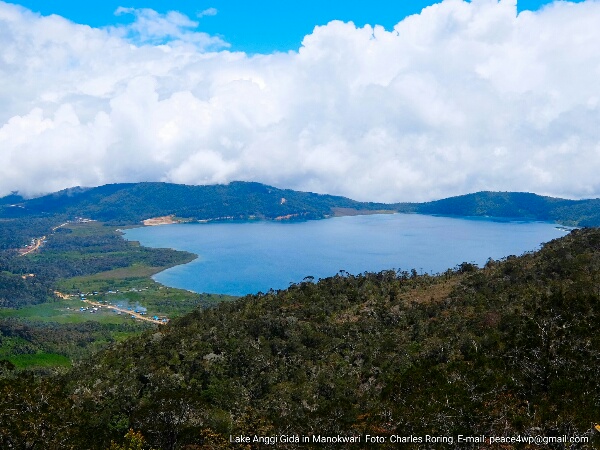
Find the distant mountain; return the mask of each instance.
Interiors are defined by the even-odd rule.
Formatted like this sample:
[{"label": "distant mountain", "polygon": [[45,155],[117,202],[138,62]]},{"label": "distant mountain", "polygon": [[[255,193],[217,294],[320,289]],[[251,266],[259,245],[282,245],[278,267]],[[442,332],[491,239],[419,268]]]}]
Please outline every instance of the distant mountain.
[{"label": "distant mountain", "polygon": [[17,193],[15,192],[14,192],[9,195],[0,198],[0,205],[8,205],[20,203],[24,201],[25,199]]},{"label": "distant mountain", "polygon": [[600,199],[570,200],[536,195],[532,193],[514,192],[481,192],[422,203],[401,203],[389,204],[357,201],[344,197],[281,189],[255,182],[233,182],[226,185],[193,186],[164,183],[149,182],[141,183],[111,184],[93,188],[75,187],[33,199],[26,200],[15,194],[0,199],[0,218],[39,216],[56,214],[87,217],[107,222],[122,224],[138,223],[148,218],[172,215],[182,218],[197,220],[227,219],[232,220],[265,219],[315,219],[338,215],[372,212],[380,210],[461,217],[471,216],[552,221],[566,225],[579,226],[600,226]]},{"label": "distant mountain", "polygon": [[[224,185],[193,186],[163,183],[147,182],[149,183],[114,184],[91,188],[71,188],[41,197],[23,201],[15,206],[0,206],[0,215],[4,217],[18,217],[34,215],[61,214],[87,217],[102,221],[120,223],[137,223],[148,218],[171,215],[199,220],[224,218],[236,220],[289,218],[304,219],[322,218],[333,213],[333,208],[366,209],[373,210],[387,206],[382,204],[359,202],[342,197],[280,189],[258,183],[248,182],[234,182]],[[5,204],[0,199],[0,205]]]},{"label": "distant mountain", "polygon": [[472,217],[485,216],[512,219],[525,219],[547,221],[554,221],[565,225],[578,226],[600,226],[600,199],[571,200],[537,195],[532,193],[514,192],[492,192],[486,191],[423,203],[401,203],[393,205],[394,209],[401,212],[410,212],[448,216]]}]

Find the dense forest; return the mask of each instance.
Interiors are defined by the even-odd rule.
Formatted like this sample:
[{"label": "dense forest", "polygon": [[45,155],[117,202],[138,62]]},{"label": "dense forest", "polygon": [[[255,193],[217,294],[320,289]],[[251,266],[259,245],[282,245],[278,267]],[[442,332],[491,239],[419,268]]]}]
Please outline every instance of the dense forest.
[{"label": "dense forest", "polygon": [[572,226],[600,226],[600,199],[571,200],[542,196],[530,193],[506,192],[479,192],[472,194],[464,195],[425,203],[399,204],[392,205],[398,211],[449,216],[472,217],[485,217],[550,221]]},{"label": "dense forest", "polygon": [[121,224],[138,223],[147,218],[170,215],[199,220],[222,218],[238,220],[257,219],[273,219],[278,217],[291,216],[298,219],[309,219],[322,218],[332,213],[332,208],[337,207],[360,209],[382,209],[385,205],[381,204],[357,202],[346,198],[333,196],[279,189],[258,183],[242,182],[233,182],[227,185],[194,186],[158,183],[115,184],[91,188],[74,188],[9,205],[0,200],[0,217],[16,217],[39,216],[46,214],[63,214],[88,217],[108,223]]},{"label": "dense forest", "polygon": [[[0,218],[5,218],[4,224],[16,228],[8,222],[7,218],[35,218],[42,219],[50,215],[62,215],[66,217],[86,217],[112,224],[138,224],[147,218],[173,215],[183,219],[198,220],[237,220],[285,218],[289,220],[300,220],[324,218],[336,214],[348,214],[353,212],[388,211],[456,216],[485,216],[503,218],[554,221],[565,225],[580,226],[600,226],[600,199],[572,200],[541,196],[529,193],[501,192],[482,192],[422,203],[398,203],[390,204],[356,201],[343,197],[288,190],[251,182],[232,182],[226,185],[193,186],[162,183],[138,183],[105,185],[93,188],[72,188],[33,199],[24,199],[14,194],[0,199]],[[10,234],[8,229],[2,233]]]},{"label": "dense forest", "polygon": [[[126,448],[185,449],[268,448],[267,444],[233,444],[229,436],[362,436],[361,444],[279,444],[283,448],[399,448],[399,444],[367,444],[364,436],[454,436],[454,445],[416,443],[400,445],[405,448],[600,448],[599,434],[593,428],[600,418],[600,229],[582,229],[547,244],[538,252],[487,263],[482,269],[466,263],[436,276],[419,275],[414,271],[390,271],[353,275],[343,272],[317,282],[308,279],[285,290],[254,295],[189,314],[163,327],[111,346],[63,374],[50,378],[19,372],[5,362],[0,387],[0,447],[5,448],[99,448]],[[457,435],[575,437],[588,439],[588,443],[525,445],[458,445]]]}]

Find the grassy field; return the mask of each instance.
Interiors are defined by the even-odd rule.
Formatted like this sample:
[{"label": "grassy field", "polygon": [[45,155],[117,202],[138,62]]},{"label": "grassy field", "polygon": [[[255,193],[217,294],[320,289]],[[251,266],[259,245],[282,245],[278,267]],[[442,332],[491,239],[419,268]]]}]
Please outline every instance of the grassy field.
[{"label": "grassy field", "polygon": [[99,311],[93,314],[79,311],[79,308],[83,305],[88,306],[76,298],[70,300],[64,300],[25,307],[17,309],[9,308],[4,308],[0,309],[0,319],[7,318],[23,319],[29,321],[52,322],[62,324],[70,324],[83,323],[87,321],[95,321],[104,324],[116,324],[123,323],[126,319],[109,311]]},{"label": "grassy field", "polygon": [[85,277],[81,281],[89,282],[94,281],[104,281],[108,282],[111,280],[124,280],[134,278],[143,278],[150,277],[163,270],[164,270],[164,267],[154,267],[141,264],[135,264],[128,267],[114,269]]},{"label": "grassy field", "polygon": [[50,353],[37,353],[35,354],[23,354],[9,357],[8,360],[19,369],[22,369],[32,367],[67,367],[71,366],[71,360],[68,358],[62,355]]}]

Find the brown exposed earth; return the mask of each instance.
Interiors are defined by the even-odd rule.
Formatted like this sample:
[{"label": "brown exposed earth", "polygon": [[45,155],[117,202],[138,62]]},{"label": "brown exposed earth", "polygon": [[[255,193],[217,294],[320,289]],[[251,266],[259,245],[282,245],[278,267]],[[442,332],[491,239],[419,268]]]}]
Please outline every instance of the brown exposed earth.
[{"label": "brown exposed earth", "polygon": [[33,239],[33,243],[32,245],[18,250],[20,256],[24,256],[29,254],[35,251],[40,248],[40,247],[46,239],[46,236],[42,236],[41,238],[37,238]]},{"label": "brown exposed earth", "polygon": [[151,218],[144,220],[143,223],[146,226],[153,226],[171,224],[178,223],[178,221],[174,219],[175,215],[170,215],[166,216],[163,216]]}]

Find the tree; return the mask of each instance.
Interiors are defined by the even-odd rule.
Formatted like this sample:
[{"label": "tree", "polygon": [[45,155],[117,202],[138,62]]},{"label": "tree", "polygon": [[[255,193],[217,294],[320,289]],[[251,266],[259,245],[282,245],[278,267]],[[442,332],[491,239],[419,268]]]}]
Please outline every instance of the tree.
[{"label": "tree", "polygon": [[143,436],[141,432],[137,431],[137,432],[132,429],[130,429],[124,437],[124,444],[120,445],[111,440],[110,450],[151,450],[146,444],[145,438]]}]

